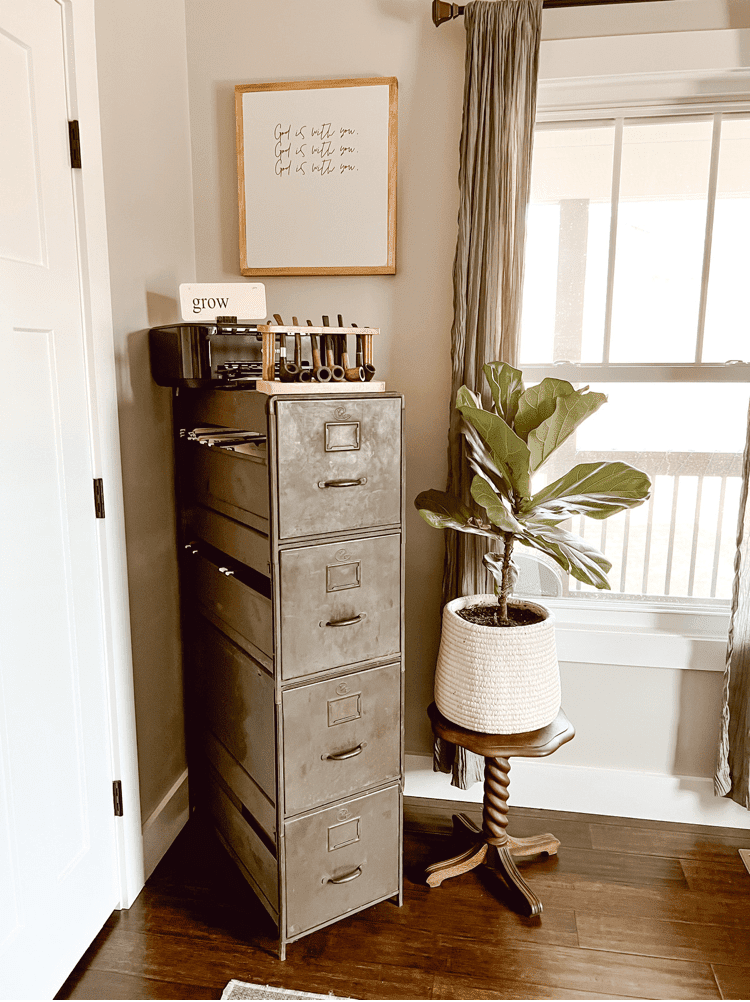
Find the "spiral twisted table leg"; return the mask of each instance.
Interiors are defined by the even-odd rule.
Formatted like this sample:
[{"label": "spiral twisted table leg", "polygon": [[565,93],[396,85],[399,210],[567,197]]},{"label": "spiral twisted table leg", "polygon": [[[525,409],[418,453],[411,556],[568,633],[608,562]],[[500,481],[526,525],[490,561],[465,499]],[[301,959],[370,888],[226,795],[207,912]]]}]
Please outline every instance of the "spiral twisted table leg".
[{"label": "spiral twisted table leg", "polygon": [[485,772],[483,810],[483,833],[488,846],[488,853],[485,861],[502,874],[509,886],[515,889],[525,901],[525,908],[530,916],[539,915],[542,911],[542,903],[520,874],[513,860],[507,832],[510,764],[508,758],[498,757],[485,757]]},{"label": "spiral twisted table leg", "polygon": [[483,831],[486,837],[491,840],[497,845],[501,845],[507,842],[508,809],[510,764],[508,759],[499,757],[495,758],[486,757],[485,765],[483,811]]}]

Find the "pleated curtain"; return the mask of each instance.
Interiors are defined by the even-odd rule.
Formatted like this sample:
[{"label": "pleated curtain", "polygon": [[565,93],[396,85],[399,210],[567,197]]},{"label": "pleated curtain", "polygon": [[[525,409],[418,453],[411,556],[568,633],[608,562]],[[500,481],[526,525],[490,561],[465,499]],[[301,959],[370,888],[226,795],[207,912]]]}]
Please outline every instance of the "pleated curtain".
[{"label": "pleated curtain", "polygon": [[[466,51],[463,118],[460,144],[458,238],[453,272],[454,318],[452,333],[452,382],[450,408],[448,490],[472,504],[469,489],[473,474],[464,460],[459,415],[454,408],[456,393],[462,384],[481,394],[486,408],[492,404],[482,370],[483,364],[500,359],[517,365],[522,295],[526,216],[529,194],[543,0],[473,0],[465,6]],[[493,590],[481,561],[488,544],[482,537],[447,531],[442,601]],[[483,777],[483,760],[462,749],[436,742],[436,767],[453,772],[453,784],[465,788]]]},{"label": "pleated curtain", "polygon": [[729,798],[750,810],[750,507],[748,503],[750,476],[750,412],[749,408],[747,437],[743,461],[741,494],[737,533],[737,545],[734,568],[735,572],[724,683],[717,766],[714,781],[717,795]]}]

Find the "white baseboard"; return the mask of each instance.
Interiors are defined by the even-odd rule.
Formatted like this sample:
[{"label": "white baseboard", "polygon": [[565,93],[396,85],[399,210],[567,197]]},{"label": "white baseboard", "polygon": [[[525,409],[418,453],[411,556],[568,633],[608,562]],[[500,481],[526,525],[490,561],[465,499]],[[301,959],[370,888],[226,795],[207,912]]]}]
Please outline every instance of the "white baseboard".
[{"label": "white baseboard", "polygon": [[[694,824],[750,829],[750,812],[728,799],[714,796],[712,779],[551,764],[542,760],[515,758],[511,761],[510,805],[514,806]],[[481,782],[466,791],[450,786],[450,775],[432,772],[432,757],[407,754],[405,796],[481,803],[483,792]]]},{"label": "white baseboard", "polygon": [[189,815],[188,780],[188,771],[186,768],[142,826],[145,880],[149,877],[186,823]]}]

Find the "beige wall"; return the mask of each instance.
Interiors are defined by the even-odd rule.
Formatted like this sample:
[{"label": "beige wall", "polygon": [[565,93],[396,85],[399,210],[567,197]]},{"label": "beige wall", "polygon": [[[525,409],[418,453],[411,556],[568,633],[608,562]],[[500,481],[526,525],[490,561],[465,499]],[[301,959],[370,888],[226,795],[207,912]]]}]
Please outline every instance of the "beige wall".
[{"label": "beige wall", "polygon": [[[157,387],[150,378],[147,331],[150,326],[179,320],[176,298],[179,283],[194,280],[195,268],[184,10],[183,0],[135,0],[125,3],[97,2],[96,8],[103,156],[122,457],[142,817],[145,821],[186,768],[184,740],[172,476],[171,391]],[[86,136],[82,136],[82,157],[85,170]]]}]

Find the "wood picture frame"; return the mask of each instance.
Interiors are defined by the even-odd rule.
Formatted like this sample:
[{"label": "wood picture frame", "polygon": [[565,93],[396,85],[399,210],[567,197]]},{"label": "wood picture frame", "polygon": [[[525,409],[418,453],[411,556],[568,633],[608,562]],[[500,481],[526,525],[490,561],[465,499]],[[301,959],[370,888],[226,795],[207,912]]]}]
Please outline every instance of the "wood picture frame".
[{"label": "wood picture frame", "polygon": [[346,79],[246,84],[235,86],[239,224],[240,270],[243,276],[396,274],[397,81],[395,76]]}]

